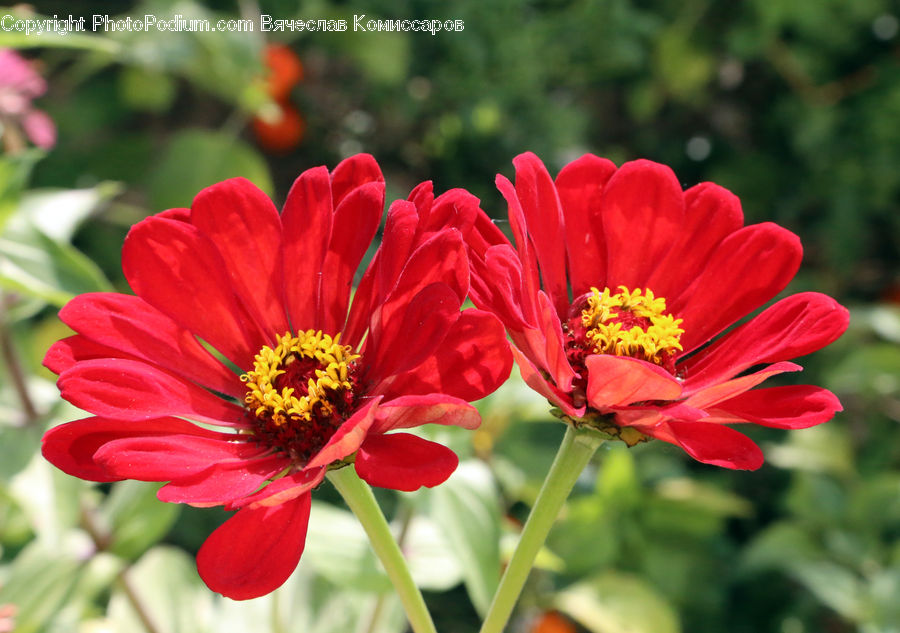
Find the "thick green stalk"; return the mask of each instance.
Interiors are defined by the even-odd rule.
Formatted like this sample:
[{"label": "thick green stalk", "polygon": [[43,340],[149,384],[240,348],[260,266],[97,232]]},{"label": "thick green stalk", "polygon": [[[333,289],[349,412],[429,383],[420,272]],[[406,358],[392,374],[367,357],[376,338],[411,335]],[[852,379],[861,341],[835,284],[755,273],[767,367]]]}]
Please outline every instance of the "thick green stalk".
[{"label": "thick green stalk", "polygon": [[482,626],[481,633],[501,633],[507,624],[538,553],[581,472],[604,439],[589,430],[578,430],[569,426],[553,463],[521,534],[518,544],[507,567]]},{"label": "thick green stalk", "polygon": [[369,538],[374,551],[381,561],[403,605],[414,633],[437,633],[421,593],[415,584],[405,560],[385,518],[370,488],[356,474],[354,468],[346,467],[329,472],[328,477],[363,526]]}]

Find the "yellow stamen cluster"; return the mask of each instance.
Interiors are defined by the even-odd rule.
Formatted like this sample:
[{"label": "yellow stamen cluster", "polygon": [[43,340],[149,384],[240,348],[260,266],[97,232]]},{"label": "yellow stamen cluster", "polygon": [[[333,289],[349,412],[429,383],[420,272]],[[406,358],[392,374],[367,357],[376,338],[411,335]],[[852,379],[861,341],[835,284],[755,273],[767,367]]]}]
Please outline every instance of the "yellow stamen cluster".
[{"label": "yellow stamen cluster", "polygon": [[[654,297],[652,290],[647,289],[644,294],[640,288],[630,291],[624,286],[619,286],[620,292],[613,294],[607,287],[601,292],[596,288],[591,288],[592,295],[588,296],[588,305],[582,312],[581,321],[586,330],[585,338],[592,347],[592,353],[636,357],[662,366],[668,356],[682,349],[679,336],[685,331],[679,325],[684,321],[665,314],[666,306],[664,297]],[[647,327],[634,323],[628,328],[629,321],[642,320]]]},{"label": "yellow stamen cluster", "polygon": [[[269,414],[277,427],[285,424],[290,419],[310,421],[316,412],[331,416],[333,408],[328,395],[343,390],[351,389],[348,364],[360,357],[353,353],[350,346],[340,344],[340,333],[333,338],[321,331],[308,330],[295,336],[288,332],[278,337],[275,349],[265,345],[255,357],[253,369],[239,377],[248,387],[245,402],[258,418]],[[285,367],[302,359],[312,359],[320,366],[314,370],[315,377],[308,378],[306,395],[296,396],[294,387],[286,386],[278,390],[275,385],[276,378],[286,372]]]}]

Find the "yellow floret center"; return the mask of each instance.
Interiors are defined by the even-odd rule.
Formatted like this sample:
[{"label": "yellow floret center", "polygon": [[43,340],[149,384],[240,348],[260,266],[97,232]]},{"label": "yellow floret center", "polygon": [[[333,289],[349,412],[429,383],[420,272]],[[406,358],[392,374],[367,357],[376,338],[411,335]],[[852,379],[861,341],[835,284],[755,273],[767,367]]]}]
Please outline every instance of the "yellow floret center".
[{"label": "yellow floret center", "polygon": [[[331,416],[334,412],[334,403],[338,394],[352,390],[349,365],[361,356],[353,353],[350,346],[340,344],[340,333],[333,337],[320,331],[308,330],[294,335],[289,332],[277,337],[275,347],[263,346],[255,357],[253,369],[239,377],[247,386],[245,402],[258,419],[267,419],[277,427],[285,425],[289,420],[310,422],[314,417]],[[299,374],[306,378],[305,393],[304,388],[291,378],[292,369],[304,368]],[[301,363],[296,368],[292,368],[293,363]]]},{"label": "yellow floret center", "polygon": [[587,298],[587,306],[582,310],[581,321],[585,329],[585,339],[593,353],[634,357],[663,366],[678,352],[683,351],[679,337],[685,332],[680,326],[683,320],[666,313],[666,302],[664,297],[655,297],[651,290],[636,289],[630,292],[626,286],[618,286],[619,292],[613,293],[606,287],[602,292],[595,288],[591,288],[591,293]]}]

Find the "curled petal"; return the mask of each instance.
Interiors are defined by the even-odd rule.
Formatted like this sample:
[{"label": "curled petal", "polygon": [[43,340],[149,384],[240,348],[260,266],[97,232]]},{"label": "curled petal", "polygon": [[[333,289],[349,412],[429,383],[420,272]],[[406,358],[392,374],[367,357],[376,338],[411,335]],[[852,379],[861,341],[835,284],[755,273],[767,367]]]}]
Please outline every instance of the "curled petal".
[{"label": "curled petal", "polygon": [[563,315],[567,312],[569,302],[566,275],[566,251],[559,246],[565,243],[565,230],[561,205],[555,186],[545,166],[535,154],[528,152],[516,157],[513,161],[516,170],[515,193],[520,203],[539,264],[544,287],[558,313]]},{"label": "curled petal", "polygon": [[309,492],[319,485],[324,479],[327,472],[327,467],[303,469],[278,478],[257,492],[231,502],[226,507],[230,509],[235,508],[271,506],[283,504]]},{"label": "curled petal", "polygon": [[546,398],[553,404],[558,407],[567,415],[574,418],[581,418],[586,412],[586,402],[575,404],[570,394],[561,391],[552,383],[545,378],[538,367],[513,344],[511,351],[520,371],[521,376],[527,385]]},{"label": "curled petal", "polygon": [[463,400],[442,394],[416,395],[398,397],[378,406],[375,416],[376,421],[369,432],[377,434],[401,428],[410,428],[428,424],[452,425],[468,429],[476,429],[480,424],[481,420],[477,409]]},{"label": "curled petal", "polygon": [[156,495],[162,502],[185,503],[198,506],[219,505],[227,505],[258,490],[268,481],[290,465],[290,460],[282,455],[272,455],[261,458],[224,461],[216,463],[202,471],[178,479],[162,487]]},{"label": "curled petal", "polygon": [[376,397],[369,400],[361,407],[346,421],[342,425],[329,440],[327,444],[310,460],[305,468],[312,469],[326,466],[335,461],[340,460],[354,453],[362,443],[375,419],[374,415],[381,397]]}]

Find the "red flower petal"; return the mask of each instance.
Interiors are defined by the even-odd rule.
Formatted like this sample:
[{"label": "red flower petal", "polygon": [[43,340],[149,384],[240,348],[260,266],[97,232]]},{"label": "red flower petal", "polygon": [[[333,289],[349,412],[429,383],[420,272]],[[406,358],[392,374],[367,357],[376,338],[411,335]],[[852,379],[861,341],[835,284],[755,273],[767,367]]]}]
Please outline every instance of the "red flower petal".
[{"label": "red flower petal", "polygon": [[80,362],[62,374],[58,381],[62,397],[77,406],[96,415],[132,421],[144,420],[171,415],[187,417],[223,426],[243,426],[244,409],[224,400],[193,384],[180,379],[143,362],[121,359],[99,359]]},{"label": "red flower petal", "polygon": [[835,413],[843,410],[838,398],[828,390],[819,387],[807,385],[794,385],[752,390],[718,404],[715,408],[738,419],[733,421],[745,420],[760,425],[777,428],[792,429],[807,428],[830,420]]},{"label": "red flower petal", "polygon": [[184,503],[199,506],[229,504],[256,491],[268,481],[290,465],[290,459],[281,455],[272,455],[264,458],[215,463],[210,467],[187,477],[180,477],[160,489],[156,495],[163,502]]},{"label": "red flower petal", "polygon": [[576,374],[569,363],[565,349],[565,341],[560,320],[549,300],[542,290],[537,294],[539,329],[527,328],[521,332],[511,331],[511,338],[516,345],[527,356],[542,370],[546,371],[559,389],[563,391],[570,391]]},{"label": "red flower petal", "polygon": [[540,288],[540,280],[537,261],[528,231],[524,213],[514,187],[510,181],[499,174],[494,181],[507,203],[510,226],[515,242],[522,282],[520,291],[515,295],[526,322],[533,327],[536,322],[536,307],[535,302],[537,293]]},{"label": "red flower petal", "polygon": [[794,363],[786,361],[781,361],[764,367],[757,371],[731,379],[709,385],[697,391],[691,393],[685,402],[691,406],[701,408],[708,408],[747,391],[757,386],[772,376],[786,372],[802,371],[802,367]]},{"label": "red flower petal", "polygon": [[671,247],[684,222],[684,199],[681,187],[673,172],[667,166],[643,160],[626,163],[610,178],[603,191],[601,201],[602,225],[607,247],[607,265],[606,286],[612,289],[624,285],[630,288],[646,288],[646,281]]},{"label": "red flower petal", "polygon": [[222,438],[172,433],[164,436],[145,436],[129,437],[113,440],[98,449],[94,455],[94,461],[102,465],[109,472],[119,477],[147,481],[167,481],[177,479],[201,472],[219,462],[229,460],[246,460],[264,453],[266,449],[246,441],[230,441]]},{"label": "red flower petal", "polygon": [[287,197],[282,214],[284,276],[286,300],[292,325],[297,330],[307,329],[317,322],[316,312],[319,302],[322,267],[331,235],[333,214],[331,181],[326,167],[318,167],[303,172],[294,183]]},{"label": "red flower petal", "polygon": [[307,468],[279,478],[255,493],[233,501],[226,506],[229,508],[258,507],[278,505],[292,500],[312,490],[322,482],[327,472],[326,466],[312,469]]},{"label": "red flower petal", "polygon": [[796,235],[771,222],[745,227],[727,236],[714,251],[689,291],[680,297],[670,297],[669,309],[672,314],[684,320],[681,342],[686,354],[710,339],[726,327],[765,303],[783,289],[796,273],[802,257],[802,248]]},{"label": "red flower petal", "polygon": [[453,291],[461,302],[466,298],[469,277],[466,254],[460,234],[454,229],[448,229],[437,234],[417,247],[407,262],[394,288],[372,319],[372,335],[377,339],[381,336],[383,331],[391,329],[395,319],[399,319],[415,296],[427,286],[437,283],[446,285]]},{"label": "red flower petal", "polygon": [[372,241],[379,225],[384,207],[384,185],[380,182],[373,182],[353,190],[337,205],[334,215],[330,242],[322,267],[327,275],[327,282],[320,286],[321,306],[321,320],[316,328],[328,332],[335,333],[343,329],[347,316],[347,310],[353,278],[362,258]]},{"label": "red flower petal", "polygon": [[511,345],[511,351],[522,378],[526,384],[538,393],[548,399],[551,403],[558,407],[567,415],[574,418],[580,418],[585,414],[586,408],[582,401],[577,408],[573,403],[571,394],[563,392],[552,383],[546,379],[540,369],[524,354],[515,345]]},{"label": "red flower petal", "polygon": [[684,192],[686,210],[683,225],[674,236],[675,242],[672,248],[662,260],[646,282],[646,287],[652,289],[656,295],[668,298],[679,297],[685,290],[685,286],[696,279],[721,241],[743,226],[743,215],[739,199],[730,191],[712,183],[701,183]]},{"label": "red flower petal", "polygon": [[[533,308],[528,308],[530,316],[527,320],[524,296],[526,292],[521,262],[512,247],[506,244],[489,247],[483,259],[475,258],[470,259],[471,277],[470,298],[477,307],[493,312],[511,332],[537,327],[533,320]],[[533,298],[529,298],[527,305],[533,306]]]},{"label": "red flower petal", "polygon": [[241,398],[245,390],[235,374],[217,360],[186,330],[138,297],[114,293],[89,293],[74,298],[61,309],[59,318],[76,331],[95,342],[119,351],[110,356],[144,359],[162,368],[217,391]]},{"label": "red flower petal", "polygon": [[385,324],[373,346],[367,346],[368,377],[376,384],[385,377],[417,367],[441,345],[445,336],[460,317],[460,301],[456,293],[448,286],[442,283],[434,283],[424,288],[413,297],[401,318],[399,314],[390,322]]},{"label": "red flower petal", "polygon": [[817,293],[800,293],[786,298],[774,304],[745,324],[732,331],[683,363],[682,367],[685,372],[685,389],[690,393],[735,375],[754,365],[779,361],[801,356],[821,348],[837,339],[845,330],[849,322],[849,312],[830,297]]},{"label": "red flower petal", "polygon": [[95,342],[80,335],[74,335],[55,342],[49,349],[43,360],[43,365],[55,374],[59,375],[80,361],[102,358],[134,358],[129,355],[107,346]]},{"label": "red flower petal", "polygon": [[509,375],[513,363],[502,325],[492,314],[478,310],[471,309],[463,312],[436,351],[416,368],[393,377],[374,389],[372,393],[383,393],[386,401],[405,395],[441,393],[467,401],[477,400],[496,390]]},{"label": "red flower petal", "polygon": [[336,208],[350,192],[357,188],[372,182],[384,182],[384,177],[374,157],[368,154],[357,154],[346,159],[337,165],[332,174],[332,184],[334,204]]},{"label": "red flower petal", "polygon": [[253,356],[264,342],[264,338],[232,290],[226,267],[214,245],[194,227],[183,222],[152,217],[135,225],[126,237],[122,257],[124,273],[134,291],[147,302],[220,351],[240,368],[252,365]]},{"label": "red flower petal", "polygon": [[191,209],[191,222],[214,242],[221,256],[233,288],[265,332],[271,339],[289,329],[284,307],[281,241],[282,228],[277,209],[267,195],[249,181],[242,178],[233,178],[206,188],[195,197]]},{"label": "red flower petal", "polygon": [[468,235],[473,228],[479,212],[479,200],[466,190],[457,188],[449,190],[438,196],[428,208],[418,210],[422,219],[419,228],[419,234],[427,237],[430,234],[442,230],[447,227],[454,227],[464,235]]},{"label": "red flower petal", "polygon": [[202,437],[208,437],[218,435],[188,422],[174,418],[165,418],[147,421],[140,424],[127,423],[117,420],[95,417],[91,417],[66,423],[48,430],[44,435],[42,441],[42,454],[50,462],[68,474],[84,479],[103,482],[118,481],[121,477],[114,475],[93,459],[96,452],[107,443],[124,438],[164,436],[171,434],[190,434]]},{"label": "red flower petal", "polygon": [[235,600],[243,600],[258,597],[270,592],[282,585],[295,569],[304,548],[309,516],[311,496],[307,493],[290,502],[277,506],[241,509],[210,535],[197,554],[198,573],[210,589]]},{"label": "red flower petal", "polygon": [[565,243],[565,229],[563,223],[562,210],[555,186],[544,165],[537,156],[529,152],[517,156],[513,161],[516,171],[515,191],[523,212],[539,263],[544,287],[558,313],[562,315],[567,313],[569,304],[566,275],[566,251],[559,246]]},{"label": "red flower petal", "polygon": [[312,469],[327,466],[333,462],[340,460],[354,453],[365,439],[368,432],[374,421],[374,415],[381,398],[377,397],[368,401],[356,411],[341,426],[329,440],[327,444],[309,461],[305,468]]},{"label": "red flower petal", "polygon": [[558,174],[555,183],[564,213],[567,252],[572,294],[577,298],[602,283],[606,276],[606,247],[603,238],[603,228],[600,213],[600,200],[603,189],[616,170],[615,165],[609,160],[588,154],[565,166]]},{"label": "red flower petal", "polygon": [[404,491],[414,491],[423,486],[432,487],[444,482],[458,466],[458,458],[453,451],[440,444],[406,433],[395,433],[387,435],[370,435],[360,448],[356,456],[355,467],[358,475],[370,485]]},{"label": "red flower petal", "polygon": [[731,469],[756,470],[762,465],[764,458],[761,450],[752,440],[735,430],[719,424],[702,422],[684,422],[670,421],[661,425],[663,430],[651,432],[654,436],[677,445],[684,449],[691,456],[701,462]]},{"label": "red flower petal", "polygon": [[370,430],[370,434],[379,434],[402,428],[410,428],[428,424],[453,425],[468,429],[475,429],[480,425],[481,419],[477,409],[463,400],[442,394],[429,394],[416,396],[402,396],[385,403],[380,404],[375,414],[375,422]]},{"label": "red flower petal", "polygon": [[397,281],[413,247],[416,235],[416,229],[419,219],[415,205],[406,201],[398,200],[393,203],[388,212],[381,244],[355,292],[345,332],[347,343],[353,345],[358,344],[369,325],[374,307],[382,303]]},{"label": "red flower petal", "polygon": [[623,406],[642,401],[673,400],[681,396],[682,386],[670,373],[650,363],[629,357],[605,355],[590,355],[585,362],[588,372],[587,398],[592,407],[602,411],[612,407]]}]

